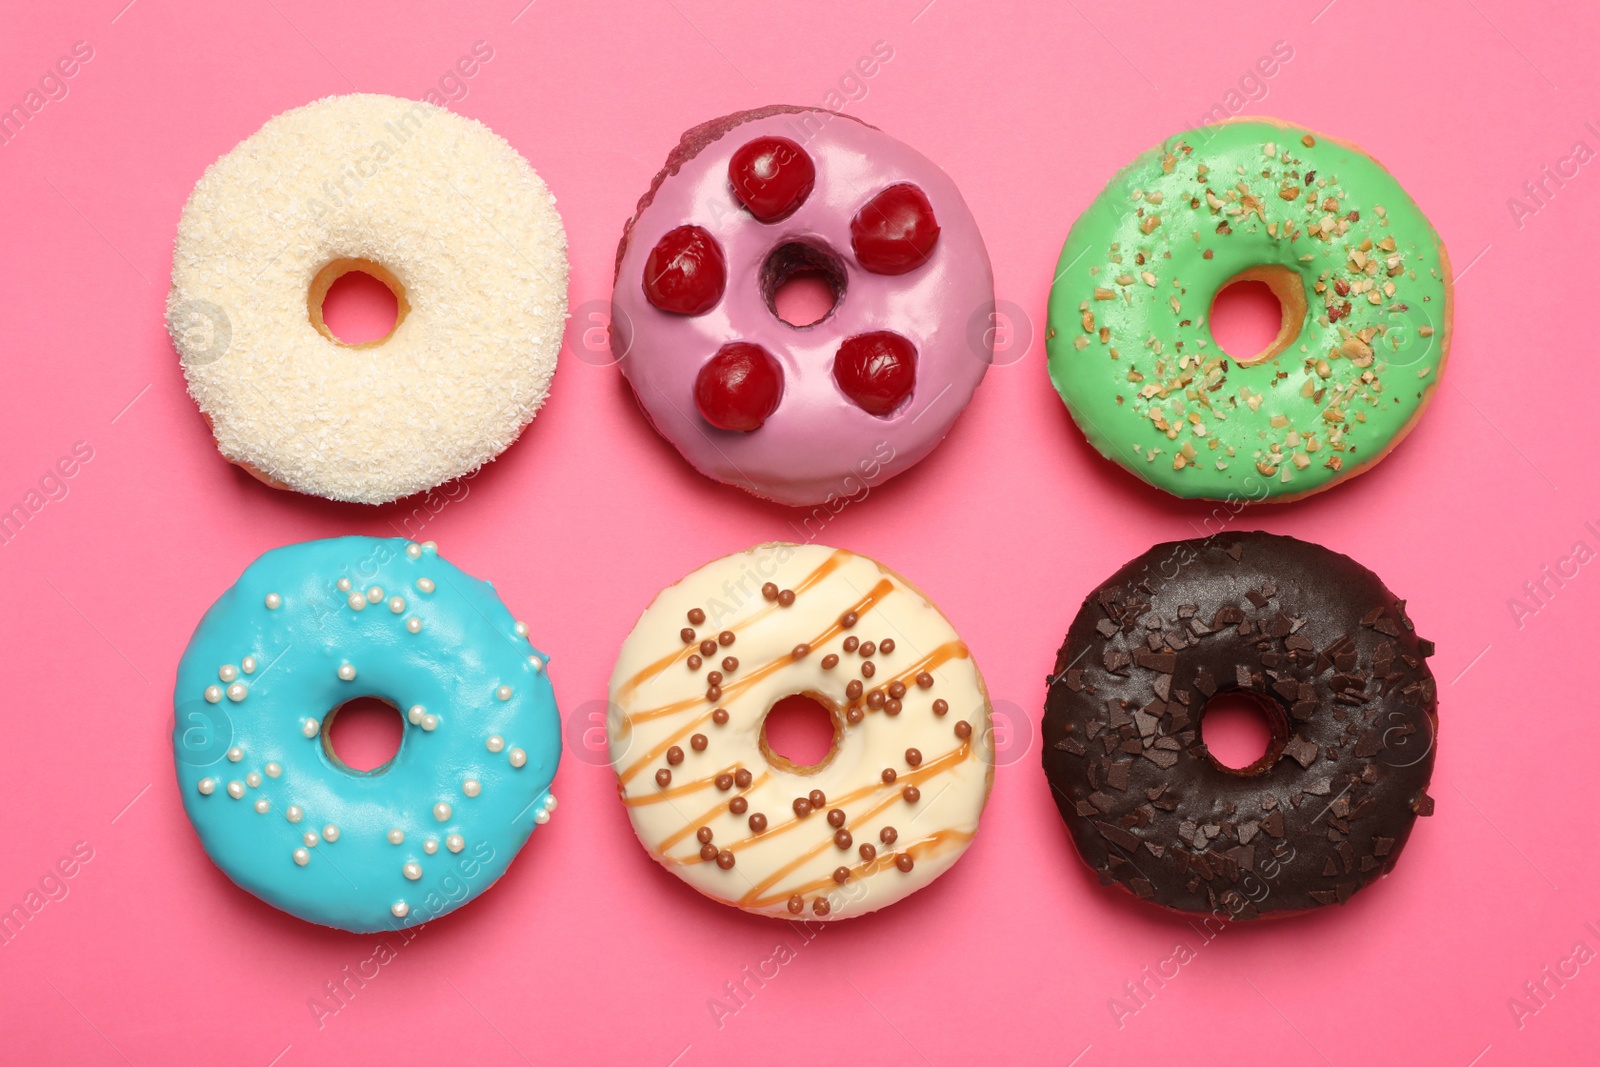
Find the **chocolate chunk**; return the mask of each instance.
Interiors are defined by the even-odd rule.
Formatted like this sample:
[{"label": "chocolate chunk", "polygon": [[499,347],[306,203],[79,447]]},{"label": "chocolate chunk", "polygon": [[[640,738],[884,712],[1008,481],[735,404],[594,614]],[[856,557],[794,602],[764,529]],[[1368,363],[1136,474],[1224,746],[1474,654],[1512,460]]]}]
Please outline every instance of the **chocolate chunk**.
[{"label": "chocolate chunk", "polygon": [[1096,626],[1097,630],[1106,638],[1112,637],[1119,631],[1119,627],[1109,619],[1101,619]]},{"label": "chocolate chunk", "polygon": [[1112,843],[1128,852],[1133,852],[1138,849],[1140,842],[1137,837],[1123,828],[1102,820],[1095,820],[1094,825],[1101,835]]},{"label": "chocolate chunk", "polygon": [[1317,745],[1297,736],[1285,743],[1283,753],[1293,759],[1304,768],[1308,768],[1318,758],[1319,750]]},{"label": "chocolate chunk", "polygon": [[1208,698],[1216,692],[1217,684],[1211,673],[1202,666],[1197,672],[1195,682],[1195,688]]},{"label": "chocolate chunk", "polygon": [[1135,661],[1141,667],[1169,676],[1176,668],[1177,656],[1172,653],[1162,653],[1152,652],[1141,649],[1135,655]]},{"label": "chocolate chunk", "polygon": [[1274,811],[1260,821],[1261,830],[1271,837],[1282,838],[1284,834],[1284,818],[1281,811]]}]

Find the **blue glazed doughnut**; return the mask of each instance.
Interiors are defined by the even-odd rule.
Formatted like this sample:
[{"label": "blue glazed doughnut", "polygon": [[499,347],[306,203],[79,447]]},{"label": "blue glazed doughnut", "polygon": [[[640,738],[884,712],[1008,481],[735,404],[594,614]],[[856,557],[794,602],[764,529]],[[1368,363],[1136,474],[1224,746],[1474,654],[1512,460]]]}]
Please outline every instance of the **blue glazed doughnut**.
[{"label": "blue glazed doughnut", "polygon": [[[549,789],[561,751],[559,719],[544,660],[492,588],[439,557],[433,543],[346,536],[291,545],[262,554],[204,615],[179,663],[174,698],[175,769],[184,806],[210,858],[237,884],[276,907],[314,923],[361,933],[415,926],[456,909],[494,883],[556,803]],[[404,738],[393,760],[367,773],[339,761],[328,742],[327,722],[341,705],[365,695],[407,710]]]}]

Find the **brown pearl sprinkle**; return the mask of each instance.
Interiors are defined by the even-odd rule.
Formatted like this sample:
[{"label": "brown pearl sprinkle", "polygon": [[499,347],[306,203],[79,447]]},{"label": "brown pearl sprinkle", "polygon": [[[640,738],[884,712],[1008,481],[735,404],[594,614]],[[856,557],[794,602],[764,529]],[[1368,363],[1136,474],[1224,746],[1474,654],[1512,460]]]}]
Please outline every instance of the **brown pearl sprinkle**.
[{"label": "brown pearl sprinkle", "polygon": [[708,657],[714,655],[718,648],[717,643],[713,640],[708,638],[700,642],[699,647],[701,654]]},{"label": "brown pearl sprinkle", "polygon": [[876,670],[875,665],[872,661],[868,660],[861,664],[860,672],[863,677],[870,678],[874,676]]},{"label": "brown pearl sprinkle", "polygon": [[847,881],[850,875],[850,871],[848,867],[842,866],[835,869],[833,876],[834,881],[841,884]]},{"label": "brown pearl sprinkle", "polygon": [[902,794],[904,799],[909,803],[916,804],[920,799],[920,791],[915,785],[905,787]]},{"label": "brown pearl sprinkle", "polygon": [[689,610],[687,614],[688,621],[693,625],[697,626],[705,622],[706,615],[703,609],[697,607]]},{"label": "brown pearl sprinkle", "polygon": [[741,768],[734,772],[734,781],[736,786],[741,789],[747,788],[751,785],[753,778],[752,772],[747,769]]},{"label": "brown pearl sprinkle", "polygon": [[862,709],[857,705],[851,705],[846,713],[847,722],[853,725],[859,724],[862,720],[864,716]]},{"label": "brown pearl sprinkle", "polygon": [[777,599],[779,592],[778,587],[773,583],[764,583],[761,590],[764,598],[769,601]]},{"label": "brown pearl sprinkle", "polygon": [[813,809],[821,810],[826,804],[826,797],[823,791],[819,789],[813,789],[808,795],[808,801]]},{"label": "brown pearl sprinkle", "polygon": [[818,897],[814,899],[812,909],[815,914],[819,916],[825,916],[829,914],[831,910],[831,906],[825,897]]},{"label": "brown pearl sprinkle", "polygon": [[942,699],[938,699],[933,702],[932,709],[935,715],[942,716],[948,712],[949,708],[948,703]]},{"label": "brown pearl sprinkle", "polygon": [[896,699],[891,699],[886,701],[883,709],[886,714],[892,717],[899,714],[902,709],[902,704],[900,700]]},{"label": "brown pearl sprinkle", "polygon": [[886,846],[890,846],[894,844],[897,839],[897,831],[891,826],[886,826],[880,832],[880,842]]},{"label": "brown pearl sprinkle", "polygon": [[929,673],[924,671],[918,673],[915,679],[916,684],[921,688],[926,689],[931,687],[934,683],[934,677]]},{"label": "brown pearl sprinkle", "polygon": [[729,809],[732,814],[739,815],[743,814],[748,808],[748,800],[742,796],[736,796],[729,801]]},{"label": "brown pearl sprinkle", "polygon": [[729,713],[724,709],[719,708],[713,710],[711,718],[714,723],[719,726],[724,725],[729,721]]},{"label": "brown pearl sprinkle", "polygon": [[830,825],[836,828],[844,826],[846,819],[846,814],[842,809],[834,808],[828,811],[827,816],[827,820]]},{"label": "brown pearl sprinkle", "polygon": [[888,690],[888,695],[892,698],[898,700],[905,696],[907,689],[903,682],[897,680],[890,683]]},{"label": "brown pearl sprinkle", "polygon": [[733,784],[733,776],[728,773],[723,773],[716,776],[714,783],[717,789],[721,791],[726,791],[732,788]]},{"label": "brown pearl sprinkle", "polygon": [[876,653],[877,649],[876,645],[870,641],[862,643],[859,647],[859,654],[864,658],[871,657]]},{"label": "brown pearl sprinkle", "polygon": [[808,644],[802,643],[795,646],[791,652],[791,655],[794,660],[799,660],[804,658],[810,653],[811,649]]},{"label": "brown pearl sprinkle", "polygon": [[842,644],[843,650],[847,653],[854,653],[860,645],[860,639],[854,636],[850,636],[845,639]]},{"label": "brown pearl sprinkle", "polygon": [[719,686],[713,685],[706,690],[706,699],[710,702],[715,702],[721,699],[722,691]]},{"label": "brown pearl sprinkle", "polygon": [[684,753],[681,747],[677,746],[671,746],[666,753],[666,758],[669,765],[675,766],[681,763],[684,758]]},{"label": "brown pearl sprinkle", "polygon": [[853,679],[846,685],[846,695],[848,700],[856,700],[860,698],[864,689],[863,684],[858,680]]},{"label": "brown pearl sprinkle", "polygon": [[868,706],[874,709],[880,709],[884,707],[886,700],[884,693],[879,689],[875,688],[868,693],[866,700]]},{"label": "brown pearl sprinkle", "polygon": [[694,629],[685,627],[680,632],[680,637],[685,644],[690,644],[694,642],[696,637],[696,632]]},{"label": "brown pearl sprinkle", "polygon": [[960,739],[965,740],[971,736],[972,732],[972,726],[964,720],[957,723],[954,728],[955,736]]},{"label": "brown pearl sprinkle", "polygon": [[841,628],[849,629],[855,626],[859,620],[858,614],[852,611],[844,614],[839,620]]},{"label": "brown pearl sprinkle", "polygon": [[788,911],[792,914],[800,914],[804,908],[804,899],[798,894],[794,894],[789,899],[787,903]]},{"label": "brown pearl sprinkle", "polygon": [[792,606],[795,601],[796,597],[792,590],[782,590],[779,594],[777,599],[780,606],[786,607]]},{"label": "brown pearl sprinkle", "polygon": [[708,826],[702,826],[697,830],[696,837],[699,842],[703,844],[713,841],[714,833]]},{"label": "brown pearl sprinkle", "polygon": [[657,771],[655,775],[655,780],[659,788],[665,788],[670,785],[672,776],[670,770],[663,768]]},{"label": "brown pearl sprinkle", "polygon": [[897,777],[897,771],[891,767],[885,769],[882,773],[881,777],[884,784],[893,784]]},{"label": "brown pearl sprinkle", "polygon": [[695,751],[699,752],[705,750],[708,744],[708,738],[703,734],[697,733],[691,736],[690,741],[691,748]]},{"label": "brown pearl sprinkle", "polygon": [[912,767],[916,767],[920,765],[922,761],[922,755],[918,749],[912,747],[905,750],[905,759],[908,765]]},{"label": "brown pearl sprinkle", "polygon": [[893,652],[896,646],[894,639],[884,639],[879,644],[879,652],[883,655],[887,655]]},{"label": "brown pearl sprinkle", "polygon": [[808,816],[811,812],[811,806],[809,800],[804,797],[799,797],[794,800],[792,805],[796,816],[802,818]]},{"label": "brown pearl sprinkle", "polygon": [[732,631],[724,630],[718,634],[717,640],[720,645],[725,647],[733,644],[736,639],[735,635]]},{"label": "brown pearl sprinkle", "polygon": [[703,861],[710,861],[716,859],[720,851],[716,844],[706,843],[701,846],[699,853],[700,857]]},{"label": "brown pearl sprinkle", "polygon": [[[735,856],[731,851],[723,850],[717,855],[716,860],[717,866],[724,871],[732,869],[735,864]],[[908,867],[902,869],[910,869]]]},{"label": "brown pearl sprinkle", "polygon": [[830,670],[837,666],[839,659],[838,655],[830,653],[822,658],[821,665],[824,670]]},{"label": "brown pearl sprinkle", "polygon": [[723,680],[723,674],[719,671],[709,671],[706,677],[707,685],[715,686],[719,686]]},{"label": "brown pearl sprinkle", "polygon": [[908,873],[914,868],[914,858],[908,853],[902,853],[897,856],[895,863],[896,868],[903,873]]},{"label": "brown pearl sprinkle", "polygon": [[864,843],[859,846],[858,852],[864,862],[870,863],[876,858],[877,852],[876,848],[870,843]]},{"label": "brown pearl sprinkle", "polygon": [[686,664],[691,671],[697,671],[701,666],[703,661],[698,654],[692,654],[687,657]]},{"label": "brown pearl sprinkle", "polygon": [[736,672],[739,662],[736,657],[728,656],[723,659],[721,664],[724,671],[730,674]]},{"label": "brown pearl sprinkle", "polygon": [[767,817],[760,812],[751,814],[748,820],[748,824],[751,831],[758,834],[762,832],[767,828],[768,822]]},{"label": "brown pearl sprinkle", "polygon": [[834,836],[834,842],[837,847],[842,850],[847,850],[853,845],[853,838],[851,832],[847,829],[839,829]]}]

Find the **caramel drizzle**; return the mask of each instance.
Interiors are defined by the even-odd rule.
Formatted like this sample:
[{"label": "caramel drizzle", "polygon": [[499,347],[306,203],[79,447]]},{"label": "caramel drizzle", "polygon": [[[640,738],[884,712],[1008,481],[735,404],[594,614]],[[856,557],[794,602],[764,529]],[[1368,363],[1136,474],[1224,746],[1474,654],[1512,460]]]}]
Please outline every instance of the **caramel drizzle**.
[{"label": "caramel drizzle", "polygon": [[[625,682],[619,689],[618,696],[619,703],[634,693],[640,685],[658,675],[677,662],[695,651],[695,643],[690,643],[668,655],[650,663]],[[818,582],[838,568],[850,554],[844,550],[835,550],[826,560],[806,576],[794,589],[797,595]],[[780,609],[776,603],[769,603],[747,619],[728,628],[736,633],[754,624],[772,612]]]},{"label": "caramel drizzle", "polygon": [[[711,719],[708,710],[680,728],[618,774],[619,782],[624,786],[686,735]],[[771,660],[723,688],[723,703],[731,703],[737,695],[769,675],[798,661],[791,651]],[[702,695],[674,702],[670,704],[624,716],[624,722],[628,725],[682,712],[706,700]],[[853,611],[859,618],[894,590],[894,583],[886,578],[881,580],[864,596],[840,615]],[[844,630],[838,618],[823,631],[806,643],[814,649]]]},{"label": "caramel drizzle", "polygon": [[[656,849],[657,854],[661,855],[699,826],[705,825],[708,821],[728,811],[732,796],[685,823],[685,825],[659,843]],[[752,788],[760,785],[770,775],[765,773],[761,776],[752,783]]]},{"label": "caramel drizzle", "polygon": [[[923,859],[929,854],[943,851],[947,845],[971,841],[973,832],[951,828],[934,832],[901,850],[911,855],[914,860]],[[788,899],[793,894],[808,895],[838,885],[830,874],[802,885],[767,896],[753,896],[754,890],[739,900],[739,906],[745,908],[764,908]],[[851,869],[851,878],[866,878],[894,865],[896,853],[884,852],[875,857],[873,861],[859,864]]]},{"label": "caramel drizzle", "polygon": [[625,805],[629,807],[652,804],[670,800],[699,790],[707,786],[713,785],[717,776],[724,773],[732,775],[740,768],[736,762],[721,768],[705,778],[688,781],[654,793],[631,797],[624,795],[622,799]]}]

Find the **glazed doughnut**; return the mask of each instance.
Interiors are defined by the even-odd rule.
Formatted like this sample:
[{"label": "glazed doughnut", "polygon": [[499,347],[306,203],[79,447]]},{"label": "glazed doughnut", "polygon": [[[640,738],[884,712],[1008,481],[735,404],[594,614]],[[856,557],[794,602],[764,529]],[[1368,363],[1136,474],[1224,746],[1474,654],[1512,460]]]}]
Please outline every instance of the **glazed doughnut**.
[{"label": "glazed doughnut", "polygon": [[[965,407],[993,358],[989,325],[994,303],[992,271],[975,221],[950,177],[919,153],[859,120],[827,111],[779,106],[732,114],[688,130],[641,200],[618,248],[611,328],[613,349],[649,422],[703,474],[780,503],[810,505],[854,497],[918,463],[938,444]],[[798,328],[778,317],[775,292],[801,271],[821,274],[837,298],[832,312],[814,324]]]},{"label": "glazed doughnut", "polygon": [[[1260,533],[1223,533],[1210,538],[1160,544],[1128,563],[1085,599],[1058,655],[1047,698],[1042,735],[1045,773],[1082,858],[1102,880],[1169,909],[1236,920],[1283,916],[1346,900],[1395,866],[1417,816],[1433,813],[1430,782],[1437,725],[1436,684],[1425,661],[1434,646],[1417,636],[1404,606],[1373,573],[1344,555],[1291,538]],[[1272,737],[1265,755],[1245,768],[1231,770],[1213,758],[1199,734],[1212,696],[1241,693],[1265,711]]]},{"label": "glazed doughnut", "polygon": [[[546,398],[564,328],[567,276],[565,235],[552,197],[533,169],[510,145],[479,123],[427,103],[363,94],[327,98],[277,116],[207,169],[184,206],[178,230],[166,319],[193,395],[225,457],[274,485],[338,500],[378,504],[432,488],[490,462],[516,439]],[[395,292],[399,314],[390,334],[376,342],[343,345],[321,320],[322,299],[337,277],[357,268],[383,281]]]},{"label": "glazed doughnut", "polygon": [[[206,852],[235,883],[275,907],[314,923],[361,933],[426,923],[476,897],[503,873],[537,824],[546,823],[557,804],[549,789],[560,754],[559,721],[543,654],[530,647],[525,624],[515,621],[492,589],[439,557],[432,542],[348,537],[292,544],[261,555],[205,614],[177,667],[174,749],[180,795]],[[334,755],[327,730],[341,705],[366,695],[407,710],[405,734],[395,757],[374,771],[355,771]]]},{"label": "glazed doughnut", "polygon": [[[709,563],[658,594],[622,646],[611,682],[610,755],[633,827],[649,854],[705,896],[750,912],[778,917],[849,918],[887,906],[933,881],[958,859],[974,836],[992,782],[993,755],[988,696],[966,645],[940,611],[904,579],[872,560],[840,549],[779,543],[763,545]],[[769,708],[795,694],[808,695],[829,711],[834,725],[833,748],[818,766],[797,766],[767,746],[764,725]]]},{"label": "glazed doughnut", "polygon": [[[1328,488],[1371,467],[1402,439],[1420,417],[1444,369],[1451,337],[1452,275],[1443,242],[1412,199],[1380,164],[1352,145],[1273,120],[1241,120],[1185,132],[1144,153],[1117,175],[1073,227],[1063,249],[1050,299],[1047,344],[1051,380],[1094,448],[1151,484],[1179,497],[1286,501]],[[1267,349],[1245,359],[1222,351],[1210,333],[1209,316],[1215,293],[1241,279],[1265,282],[1283,305],[1281,330]]]}]

